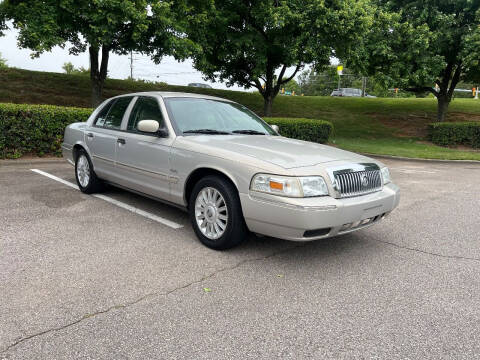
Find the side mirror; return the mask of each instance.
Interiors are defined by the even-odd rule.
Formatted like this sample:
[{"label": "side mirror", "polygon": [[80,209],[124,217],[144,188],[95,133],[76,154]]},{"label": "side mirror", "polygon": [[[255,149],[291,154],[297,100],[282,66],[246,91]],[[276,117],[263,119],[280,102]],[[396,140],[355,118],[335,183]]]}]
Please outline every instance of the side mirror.
[{"label": "side mirror", "polygon": [[160,125],[159,125],[158,121],[154,120],[142,120],[138,122],[137,127],[138,130],[144,132],[152,133],[156,133],[159,129]]},{"label": "side mirror", "polygon": [[271,125],[271,128],[276,132],[279,134],[279,127],[276,125]]}]

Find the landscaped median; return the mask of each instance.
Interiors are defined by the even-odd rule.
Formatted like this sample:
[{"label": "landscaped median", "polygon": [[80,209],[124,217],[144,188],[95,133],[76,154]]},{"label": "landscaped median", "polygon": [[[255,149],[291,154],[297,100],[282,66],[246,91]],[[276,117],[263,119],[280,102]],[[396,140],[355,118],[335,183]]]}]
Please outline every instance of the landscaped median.
[{"label": "landscaped median", "polygon": [[[65,127],[72,123],[86,121],[93,109],[55,106],[47,105],[5,104],[0,104],[0,158],[18,158],[25,154],[42,156],[48,154],[60,155]],[[283,136],[319,143],[327,143],[333,128],[332,124],[327,121],[296,118],[266,118],[267,123],[279,125]]]}]

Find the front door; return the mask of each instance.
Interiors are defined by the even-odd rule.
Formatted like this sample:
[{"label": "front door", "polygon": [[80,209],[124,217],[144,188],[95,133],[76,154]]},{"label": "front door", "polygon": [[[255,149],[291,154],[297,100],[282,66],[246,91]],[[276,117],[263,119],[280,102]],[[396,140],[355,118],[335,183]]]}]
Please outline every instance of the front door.
[{"label": "front door", "polygon": [[162,137],[158,134],[154,134],[142,132],[137,129],[138,122],[142,120],[155,120],[159,122],[161,129],[165,129],[165,123],[159,105],[157,98],[146,96],[139,96],[136,100],[131,110],[126,129],[119,137],[120,141],[117,143],[116,158],[116,172],[120,178],[118,180],[120,184],[140,192],[147,194],[166,200],[170,200],[170,183],[171,179],[170,172],[170,148],[174,139],[171,135]]}]

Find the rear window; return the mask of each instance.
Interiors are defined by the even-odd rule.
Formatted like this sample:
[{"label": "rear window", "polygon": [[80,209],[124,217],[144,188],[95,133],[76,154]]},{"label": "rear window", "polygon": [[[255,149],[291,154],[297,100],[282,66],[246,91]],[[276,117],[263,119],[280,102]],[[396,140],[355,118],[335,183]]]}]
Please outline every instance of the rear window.
[{"label": "rear window", "polygon": [[132,97],[121,97],[116,99],[107,115],[103,126],[107,128],[116,129],[120,129],[123,117],[126,110],[132,99]]}]

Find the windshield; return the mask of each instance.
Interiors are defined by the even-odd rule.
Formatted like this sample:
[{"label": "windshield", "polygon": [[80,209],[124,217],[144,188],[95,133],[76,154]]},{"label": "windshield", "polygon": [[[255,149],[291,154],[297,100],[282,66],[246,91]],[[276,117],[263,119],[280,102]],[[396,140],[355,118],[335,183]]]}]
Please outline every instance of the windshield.
[{"label": "windshield", "polygon": [[277,135],[265,122],[245,107],[239,104],[215,100],[196,98],[178,97],[180,98],[166,98],[165,103],[170,117],[177,127],[182,133],[225,134],[238,133],[250,135]]}]

